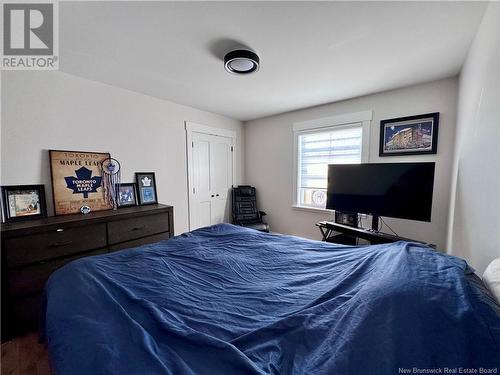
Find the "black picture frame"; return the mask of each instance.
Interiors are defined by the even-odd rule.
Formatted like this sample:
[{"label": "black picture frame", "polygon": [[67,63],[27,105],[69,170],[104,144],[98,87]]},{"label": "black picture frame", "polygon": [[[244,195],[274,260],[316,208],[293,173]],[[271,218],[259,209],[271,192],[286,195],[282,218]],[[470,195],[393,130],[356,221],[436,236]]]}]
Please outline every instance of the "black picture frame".
[{"label": "black picture frame", "polygon": [[[47,217],[47,212],[45,196],[45,189],[44,185],[10,185],[1,187],[3,214],[5,223],[39,219]],[[20,200],[16,209],[19,209],[18,214],[12,215],[16,212],[11,211],[12,205],[17,203],[10,200],[16,196],[22,197],[21,196],[25,196],[24,201]],[[38,199],[36,203],[36,213],[28,213],[35,208],[32,203],[26,206],[28,202],[29,196],[33,196],[34,191]],[[20,209],[24,206],[27,213],[21,213]]]},{"label": "black picture frame", "polygon": [[[117,207],[120,208],[136,206],[138,205],[138,199],[137,188],[136,183],[121,183],[116,186]],[[128,194],[132,192],[131,200],[123,194]]]},{"label": "black picture frame", "polygon": [[[135,173],[137,188],[137,193],[138,197],[139,205],[143,205],[158,204],[158,198],[156,185],[155,172],[137,172]],[[149,181],[148,185],[144,184]]]},{"label": "black picture frame", "polygon": [[379,156],[383,157],[390,156],[403,156],[412,155],[437,154],[439,122],[439,112],[435,112],[419,115],[402,117],[398,118],[382,120],[380,123],[380,133]]}]

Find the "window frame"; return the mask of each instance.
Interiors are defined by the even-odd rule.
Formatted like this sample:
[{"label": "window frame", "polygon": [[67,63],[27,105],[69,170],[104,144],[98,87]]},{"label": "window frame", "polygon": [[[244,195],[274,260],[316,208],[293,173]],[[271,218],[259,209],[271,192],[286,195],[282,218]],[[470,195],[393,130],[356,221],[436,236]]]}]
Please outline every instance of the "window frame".
[{"label": "window frame", "polygon": [[293,125],[294,140],[293,145],[293,187],[292,208],[300,210],[322,213],[331,213],[333,210],[304,206],[299,203],[299,193],[298,189],[299,181],[299,149],[299,136],[301,135],[322,132],[344,128],[361,126],[362,130],[361,155],[361,162],[366,164],[369,160],[370,138],[370,131],[373,112],[372,110],[358,112],[345,114],[295,123]]}]

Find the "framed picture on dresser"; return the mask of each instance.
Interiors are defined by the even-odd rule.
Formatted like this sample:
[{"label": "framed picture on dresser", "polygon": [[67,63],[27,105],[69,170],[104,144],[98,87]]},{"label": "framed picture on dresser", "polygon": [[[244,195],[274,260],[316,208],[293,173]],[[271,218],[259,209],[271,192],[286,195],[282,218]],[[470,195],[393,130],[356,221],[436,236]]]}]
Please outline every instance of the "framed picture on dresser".
[{"label": "framed picture on dresser", "polygon": [[62,150],[49,150],[49,154],[53,196],[54,212],[56,216],[68,214],[80,213],[82,209],[90,208],[92,212],[112,209],[112,206],[105,196],[105,190],[103,186],[103,177],[102,162],[111,157],[109,153],[105,152],[72,151]]},{"label": "framed picture on dresser", "polygon": [[145,205],[154,204],[158,203],[157,191],[156,187],[155,172],[135,172],[138,195],[138,200],[140,205]]},{"label": "framed picture on dresser", "polygon": [[117,203],[119,208],[125,207],[136,206],[137,204],[137,196],[136,183],[120,183],[117,187]]},{"label": "framed picture on dresser", "polygon": [[14,185],[10,186],[1,186],[2,196],[3,216],[5,222],[12,222],[42,218],[47,217],[44,185]]}]

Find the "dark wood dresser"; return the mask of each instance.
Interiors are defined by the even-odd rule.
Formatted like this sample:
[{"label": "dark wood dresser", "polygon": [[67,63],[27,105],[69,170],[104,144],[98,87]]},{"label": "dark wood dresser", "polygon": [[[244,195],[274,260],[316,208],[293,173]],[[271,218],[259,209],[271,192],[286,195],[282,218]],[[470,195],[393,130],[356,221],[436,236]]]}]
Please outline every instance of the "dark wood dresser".
[{"label": "dark wood dresser", "polygon": [[108,253],[166,239],[174,235],[173,222],[173,206],[159,205],[140,206],[92,213],[85,215],[80,214],[52,217],[30,221],[1,224],[2,318],[2,342],[19,334],[36,328],[39,315],[39,306],[43,287],[49,276],[56,270],[69,262],[82,257]]}]

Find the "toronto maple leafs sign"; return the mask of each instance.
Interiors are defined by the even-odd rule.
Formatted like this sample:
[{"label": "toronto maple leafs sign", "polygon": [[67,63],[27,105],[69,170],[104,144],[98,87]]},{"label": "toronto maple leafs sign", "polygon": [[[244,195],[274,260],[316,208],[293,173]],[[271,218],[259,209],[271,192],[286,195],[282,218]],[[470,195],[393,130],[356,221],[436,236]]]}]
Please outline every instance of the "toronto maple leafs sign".
[{"label": "toronto maple leafs sign", "polygon": [[51,167],[54,209],[56,215],[75,213],[80,212],[80,207],[85,206],[90,207],[92,211],[112,209],[105,199],[103,184],[102,169],[101,165],[103,160],[110,158],[110,153],[101,153],[89,152],[49,150]]},{"label": "toronto maple leafs sign", "polygon": [[89,197],[89,193],[97,192],[97,188],[101,187],[102,177],[100,176],[92,176],[92,170],[90,170],[85,167],[81,167],[81,168],[75,171],[76,177],[71,176],[65,177],[66,184],[69,189],[73,190],[73,194],[83,194],[84,199]]}]

